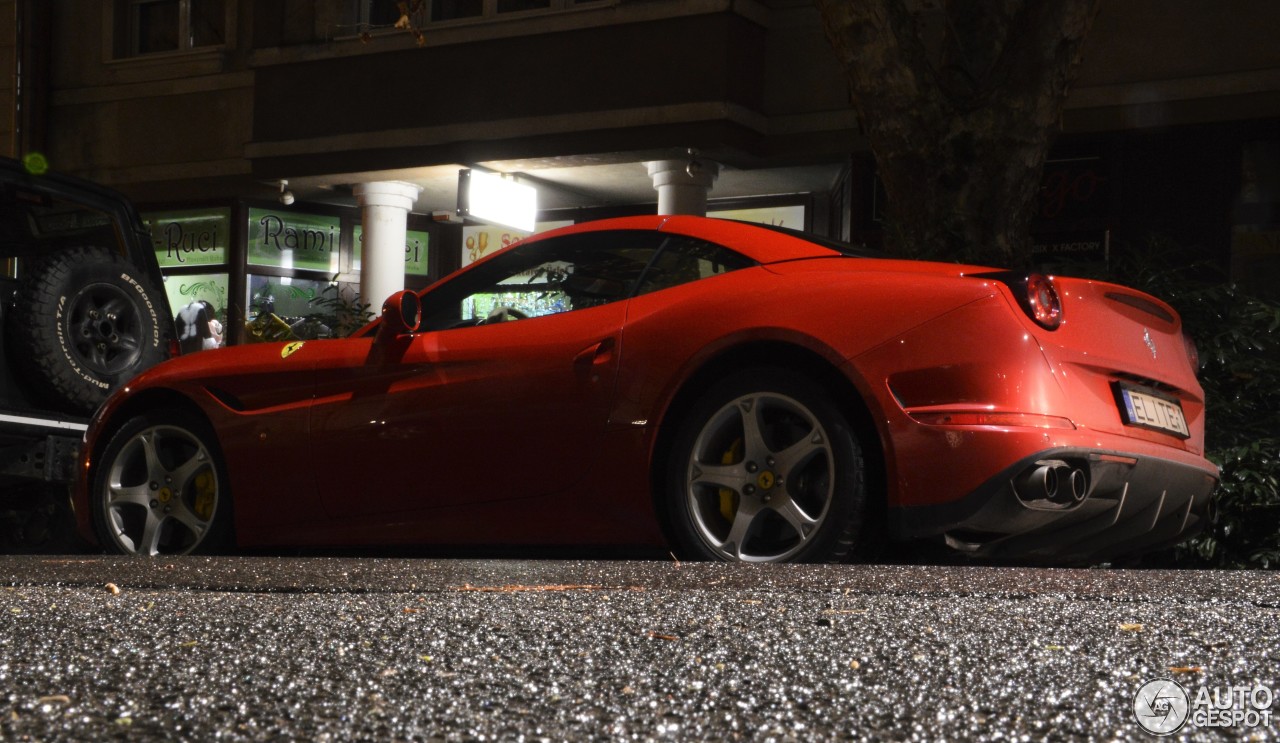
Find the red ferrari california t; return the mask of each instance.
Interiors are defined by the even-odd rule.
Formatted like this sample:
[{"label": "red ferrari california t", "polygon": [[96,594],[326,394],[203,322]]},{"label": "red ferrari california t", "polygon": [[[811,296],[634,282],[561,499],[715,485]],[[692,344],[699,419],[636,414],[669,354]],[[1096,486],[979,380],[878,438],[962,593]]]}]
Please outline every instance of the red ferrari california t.
[{"label": "red ferrari california t", "polygon": [[888,540],[934,539],[970,555],[1078,562],[1135,554],[1178,542],[1202,528],[1218,471],[1204,456],[1204,403],[1193,349],[1167,303],[1120,285],[971,266],[884,259],[798,233],[708,218],[650,216],[585,223],[534,236],[469,266],[421,292],[401,291],[386,301],[380,318],[349,339],[249,345],[185,356],[154,367],[114,394],[97,412],[86,438],[75,502],[80,531],[111,551],[148,554],[203,552],[233,547],[415,545],[662,545],[690,558],[763,562],[832,561],[870,557]]}]

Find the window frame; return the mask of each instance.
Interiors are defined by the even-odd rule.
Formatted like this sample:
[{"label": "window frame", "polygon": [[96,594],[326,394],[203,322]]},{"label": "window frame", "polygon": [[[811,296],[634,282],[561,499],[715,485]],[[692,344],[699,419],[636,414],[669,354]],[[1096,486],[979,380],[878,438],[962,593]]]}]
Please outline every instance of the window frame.
[{"label": "window frame", "polygon": [[[444,25],[463,24],[559,13],[585,8],[614,4],[618,0],[547,0],[548,7],[516,10],[498,11],[500,0],[481,0],[481,9],[479,14],[439,19],[435,18],[438,0],[426,0],[421,9],[410,16],[411,25],[417,28]],[[359,34],[393,30],[394,24],[371,23],[375,3],[383,2],[394,8],[397,0],[351,0],[350,7],[351,27]]]},{"label": "window frame", "polygon": [[[518,275],[528,268],[561,261],[553,246],[574,242],[607,239],[611,236],[633,236],[653,241],[656,246],[631,285],[618,298],[597,304],[528,318],[547,317],[629,300],[641,295],[655,293],[734,271],[759,265],[757,261],[729,247],[700,238],[680,234],[646,230],[610,230],[579,232],[520,243],[461,273],[449,281],[422,292],[423,331],[441,331],[482,324],[462,317],[462,303],[478,295],[495,293],[486,290],[502,286],[502,281]],[[690,243],[696,243],[737,259],[722,264],[737,263],[719,272],[687,281],[644,289],[650,282],[651,273],[664,255]],[[527,266],[517,257],[535,250],[535,260]],[[506,267],[510,261],[518,261],[515,272]]]},{"label": "window frame", "polygon": [[[195,43],[192,25],[192,3],[204,0],[116,0],[110,3],[104,3],[105,12],[110,14],[108,25],[112,38],[107,48],[113,52],[111,58],[117,60],[141,60],[170,57],[175,55],[188,56],[220,51],[231,47],[230,39],[235,27],[235,0],[220,0],[221,40],[215,43]],[[157,5],[167,3],[176,4],[178,12],[176,22],[177,48],[149,51],[142,51],[139,9],[147,5]]]}]

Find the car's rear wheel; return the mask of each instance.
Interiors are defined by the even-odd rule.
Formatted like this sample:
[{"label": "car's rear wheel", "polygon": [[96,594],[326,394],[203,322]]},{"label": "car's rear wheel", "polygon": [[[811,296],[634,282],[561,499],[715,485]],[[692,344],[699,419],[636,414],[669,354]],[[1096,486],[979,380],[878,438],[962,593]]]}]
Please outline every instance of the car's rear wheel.
[{"label": "car's rear wheel", "polygon": [[712,387],[691,410],[674,439],[666,493],[673,534],[686,556],[712,560],[758,562],[830,562],[843,560],[856,553],[867,500],[864,459],[854,431],[828,393],[814,382],[782,369],[767,368],[742,371]]},{"label": "car's rear wheel", "polygon": [[191,414],[175,411],[157,411],[132,419],[111,437],[93,474],[91,492],[94,521],[102,546],[113,552],[150,555],[218,552],[228,544],[231,527],[231,501],[216,439],[207,424]]}]

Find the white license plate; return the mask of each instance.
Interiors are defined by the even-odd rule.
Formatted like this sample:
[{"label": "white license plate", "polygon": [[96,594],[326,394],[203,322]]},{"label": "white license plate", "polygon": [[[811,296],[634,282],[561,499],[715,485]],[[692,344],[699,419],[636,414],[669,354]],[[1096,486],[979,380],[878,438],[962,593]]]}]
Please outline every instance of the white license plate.
[{"label": "white license plate", "polygon": [[1179,401],[1152,394],[1127,387],[1121,386],[1118,391],[1118,398],[1121,414],[1126,424],[1160,431],[1184,438],[1190,438],[1190,433]]}]

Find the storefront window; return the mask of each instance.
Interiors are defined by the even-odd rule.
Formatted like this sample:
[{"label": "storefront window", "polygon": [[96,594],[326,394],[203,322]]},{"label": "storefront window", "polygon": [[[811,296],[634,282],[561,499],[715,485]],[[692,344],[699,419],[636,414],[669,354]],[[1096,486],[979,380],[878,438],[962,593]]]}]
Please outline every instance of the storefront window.
[{"label": "storefront window", "polygon": [[1111,164],[1102,156],[1076,152],[1075,156],[1048,160],[1045,165],[1031,229],[1032,237],[1031,260],[1039,270],[1052,273],[1073,273],[1105,270],[1110,249],[1111,171]]},{"label": "storefront window", "polygon": [[[428,253],[429,233],[424,231],[408,230],[406,234],[405,259],[405,275],[427,276],[429,272]],[[363,229],[361,225],[355,225],[353,235],[353,248],[352,271],[362,271]]]},{"label": "storefront window", "polygon": [[154,251],[165,278],[165,288],[174,317],[182,352],[187,353],[219,347],[225,344],[224,330],[227,322],[229,277],[228,258],[231,235],[231,210],[227,208],[211,208],[147,213],[142,216],[151,233]]},{"label": "storefront window", "polygon": [[471,225],[463,228],[461,266],[465,266],[514,243],[530,235],[573,224],[572,220],[540,222],[535,225],[535,232],[531,233],[500,226],[484,225]]},{"label": "storefront window", "polygon": [[[182,344],[184,353],[196,350],[205,350],[225,345],[225,331],[228,317],[229,277],[227,273],[173,275],[165,277],[165,290],[175,315],[175,324],[180,335],[187,333],[189,342]],[[208,323],[205,329],[190,326],[197,322]]]},{"label": "storefront window", "polygon": [[221,322],[226,322],[229,291],[229,276],[225,273],[211,273],[209,274],[191,274],[165,277],[165,288],[171,307],[176,309],[193,301],[209,302],[215,310],[216,318]]},{"label": "storefront window", "polygon": [[340,218],[333,216],[317,215],[257,208],[250,208],[249,214],[247,256],[249,265],[322,271],[333,274],[339,271]]},{"label": "storefront window", "polygon": [[801,205],[787,205],[785,206],[758,207],[739,209],[708,209],[707,217],[743,221],[801,230],[805,230],[805,207]]},{"label": "storefront window", "polygon": [[231,229],[230,210],[226,208],[149,213],[142,216],[150,229],[157,259],[162,269],[177,268],[188,266],[226,265]]},{"label": "storefront window", "polygon": [[327,281],[250,274],[248,278],[248,293],[246,305],[249,309],[245,329],[246,342],[284,341],[334,337],[340,334],[333,326],[341,319],[334,305],[344,299],[335,283]]}]

